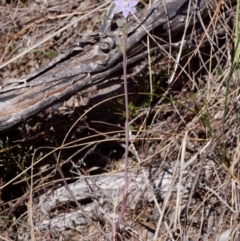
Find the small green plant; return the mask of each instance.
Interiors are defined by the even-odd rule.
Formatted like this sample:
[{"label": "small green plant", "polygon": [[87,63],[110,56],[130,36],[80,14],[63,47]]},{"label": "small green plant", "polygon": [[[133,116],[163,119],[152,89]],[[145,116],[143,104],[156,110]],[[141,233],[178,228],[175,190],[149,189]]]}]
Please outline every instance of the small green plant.
[{"label": "small green plant", "polygon": [[37,49],[33,49],[32,52],[38,54],[38,53],[42,53],[44,56],[52,58],[57,56],[56,55],[54,52],[50,51],[43,51],[45,50],[42,51]]}]

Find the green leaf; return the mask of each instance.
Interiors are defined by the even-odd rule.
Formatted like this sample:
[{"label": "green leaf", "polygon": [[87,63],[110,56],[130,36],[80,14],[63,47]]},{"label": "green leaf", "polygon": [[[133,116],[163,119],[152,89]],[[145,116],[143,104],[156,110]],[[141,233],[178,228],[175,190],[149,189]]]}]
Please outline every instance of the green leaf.
[{"label": "green leaf", "polygon": [[119,28],[122,28],[124,25],[123,21],[121,20],[123,19],[117,19],[116,22]]},{"label": "green leaf", "polygon": [[117,19],[116,22],[117,24],[124,36],[126,36],[127,32],[126,34],[126,29],[124,23],[122,19]]}]

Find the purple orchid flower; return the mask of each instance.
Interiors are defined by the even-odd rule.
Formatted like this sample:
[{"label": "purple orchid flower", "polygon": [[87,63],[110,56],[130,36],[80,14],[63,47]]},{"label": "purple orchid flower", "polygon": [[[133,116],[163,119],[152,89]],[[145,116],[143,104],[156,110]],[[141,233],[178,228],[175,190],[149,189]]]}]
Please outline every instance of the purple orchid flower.
[{"label": "purple orchid flower", "polygon": [[137,13],[137,9],[134,7],[138,4],[139,0],[115,0],[113,1],[115,5],[116,5],[114,10],[113,11],[114,14],[121,12],[122,12],[122,13],[125,19],[126,18],[127,18],[129,14],[129,12],[134,13],[134,14]]}]

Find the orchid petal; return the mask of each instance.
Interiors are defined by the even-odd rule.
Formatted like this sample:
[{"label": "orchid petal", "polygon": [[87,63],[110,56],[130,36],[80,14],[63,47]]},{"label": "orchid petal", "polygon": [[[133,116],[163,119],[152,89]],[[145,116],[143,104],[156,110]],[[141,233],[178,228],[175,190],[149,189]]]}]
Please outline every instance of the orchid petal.
[{"label": "orchid petal", "polygon": [[124,10],[120,7],[118,6],[115,6],[114,10],[113,8],[113,14],[116,14],[122,12]]},{"label": "orchid petal", "polygon": [[119,7],[123,7],[123,0],[114,0],[114,4]]},{"label": "orchid petal", "polygon": [[136,0],[130,0],[129,3],[129,7],[135,7],[138,3],[138,1]]},{"label": "orchid petal", "polygon": [[125,19],[126,18],[127,18],[129,14],[129,10],[130,9],[126,8],[125,9],[124,8],[122,12]]},{"label": "orchid petal", "polygon": [[133,14],[137,13],[137,9],[134,7],[131,8],[131,13],[135,13]]},{"label": "orchid petal", "polygon": [[122,13],[125,19],[126,18],[127,18],[129,14],[129,12],[133,13],[137,13],[137,9],[134,7],[138,4],[139,0],[114,0],[115,8],[113,10],[113,14],[118,14],[116,13],[122,12]]}]

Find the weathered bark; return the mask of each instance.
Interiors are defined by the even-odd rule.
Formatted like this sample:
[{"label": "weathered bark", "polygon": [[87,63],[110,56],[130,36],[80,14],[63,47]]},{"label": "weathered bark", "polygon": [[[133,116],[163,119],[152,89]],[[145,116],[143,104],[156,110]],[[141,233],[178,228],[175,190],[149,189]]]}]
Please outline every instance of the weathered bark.
[{"label": "weathered bark", "polygon": [[[122,68],[122,54],[117,45],[118,39],[117,35],[122,39],[121,32],[112,25],[112,29],[105,33],[100,32],[94,33],[80,40],[68,50],[62,53],[45,66],[23,79],[6,79],[1,81],[0,98],[0,132],[6,130],[30,117],[35,115],[46,108],[64,100],[77,93],[91,86],[100,84],[107,79],[118,76]],[[163,53],[162,49],[167,50],[170,45],[165,43],[170,41],[170,35],[172,42],[177,36],[179,41],[186,26],[191,28],[206,18],[211,19],[210,12],[214,18],[214,12],[218,3],[216,0],[200,0],[197,6],[193,1],[189,6],[189,1],[185,0],[168,0],[156,2],[150,9],[145,9],[139,12],[137,16],[141,23],[139,23],[134,19],[130,20],[128,31],[128,64],[133,70],[147,55],[147,49],[144,43],[147,35],[146,30],[158,37],[158,43],[152,40],[150,52],[157,57]],[[229,5],[233,5],[237,0],[224,0],[223,2]],[[188,24],[186,20],[189,12],[190,13]]]}]

